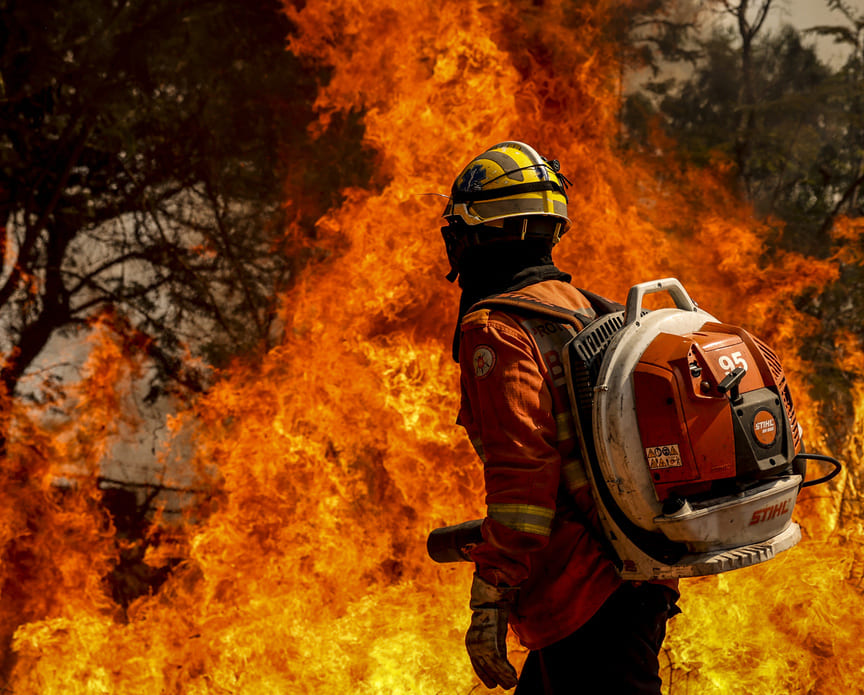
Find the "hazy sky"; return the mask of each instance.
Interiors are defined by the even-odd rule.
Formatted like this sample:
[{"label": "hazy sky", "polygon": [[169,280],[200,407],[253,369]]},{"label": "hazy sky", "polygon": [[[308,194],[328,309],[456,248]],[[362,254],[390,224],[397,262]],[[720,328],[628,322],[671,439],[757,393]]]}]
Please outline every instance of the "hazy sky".
[{"label": "hazy sky", "polygon": [[[833,24],[842,25],[848,23],[841,13],[829,10],[825,0],[778,0],[772,9],[766,22],[766,26],[774,29],[785,23],[791,24],[798,29],[804,29],[818,25]],[[814,37],[823,60],[830,61],[841,61],[849,53],[849,48],[835,45],[832,39],[821,37]],[[847,6],[864,15],[864,0],[846,0]]]},{"label": "hazy sky", "polygon": [[[848,20],[839,12],[828,9],[826,0],[774,0],[761,35],[768,31],[775,31],[785,24],[792,24],[796,29],[801,30],[820,25],[848,25]],[[835,44],[832,38],[807,35],[804,39],[805,44],[815,44],[821,59],[836,68],[844,63],[850,52],[850,47]],[[653,79],[649,69],[629,72],[625,79],[624,91],[629,92],[643,83],[645,79]],[[676,76],[680,77],[689,73],[690,67],[686,63],[664,64],[664,77]],[[685,13],[681,18],[689,18],[688,12],[697,7],[705,8],[707,6],[699,0],[681,3]],[[864,17],[864,0],[844,0],[854,13],[859,13]],[[731,16],[716,9],[716,21],[733,25],[734,21]],[[702,13],[701,17],[703,31],[710,31],[711,26]],[[750,5],[756,8],[761,4],[760,0],[753,0]],[[752,21],[756,14],[755,9],[747,14]]]}]

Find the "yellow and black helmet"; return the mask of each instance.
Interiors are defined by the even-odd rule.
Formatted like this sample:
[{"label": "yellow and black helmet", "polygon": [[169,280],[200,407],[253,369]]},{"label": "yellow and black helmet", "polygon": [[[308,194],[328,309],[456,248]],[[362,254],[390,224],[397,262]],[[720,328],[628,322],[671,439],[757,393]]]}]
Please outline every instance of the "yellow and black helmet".
[{"label": "yellow and black helmet", "polygon": [[567,230],[570,223],[567,213],[566,177],[559,173],[560,166],[557,160],[550,161],[540,155],[531,147],[521,142],[507,141],[495,145],[473,159],[456,178],[443,217],[449,222],[442,230],[451,266],[448,279],[454,280],[458,274],[458,262],[467,247],[479,245],[530,239],[545,239],[553,246]]},{"label": "yellow and black helmet", "polygon": [[567,198],[557,162],[551,162],[540,156],[532,147],[520,142],[509,141],[495,145],[472,160],[456,179],[453,185],[449,202],[443,216],[447,218],[456,217],[467,225],[488,224],[511,217],[530,215],[548,215],[558,218],[565,224],[569,224],[567,213]]}]

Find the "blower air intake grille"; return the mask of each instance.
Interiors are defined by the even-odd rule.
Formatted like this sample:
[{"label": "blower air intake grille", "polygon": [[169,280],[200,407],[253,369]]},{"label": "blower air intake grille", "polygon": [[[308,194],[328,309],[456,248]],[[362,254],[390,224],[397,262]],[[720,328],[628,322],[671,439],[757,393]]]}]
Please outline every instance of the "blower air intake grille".
[{"label": "blower air intake grille", "polygon": [[578,340],[574,341],[573,348],[577,355],[587,363],[597,362],[596,366],[599,371],[599,362],[611,339],[623,326],[623,312],[616,312],[599,318],[592,322],[578,334]]},{"label": "blower air intake grille", "polygon": [[591,407],[593,400],[593,387],[596,383],[604,354],[612,338],[624,326],[624,312],[616,312],[601,317],[592,322],[581,331],[570,345],[570,353],[571,363],[575,368],[573,372],[574,390],[579,401],[580,409],[585,412],[589,422]]}]

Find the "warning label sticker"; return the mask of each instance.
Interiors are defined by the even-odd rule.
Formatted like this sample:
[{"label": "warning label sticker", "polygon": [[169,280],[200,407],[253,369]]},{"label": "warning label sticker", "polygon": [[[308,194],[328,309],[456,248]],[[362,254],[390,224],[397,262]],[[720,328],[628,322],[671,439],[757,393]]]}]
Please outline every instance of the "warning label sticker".
[{"label": "warning label sticker", "polygon": [[648,462],[649,468],[653,470],[670,468],[683,466],[678,446],[677,444],[670,444],[670,445],[647,447],[645,451]]}]

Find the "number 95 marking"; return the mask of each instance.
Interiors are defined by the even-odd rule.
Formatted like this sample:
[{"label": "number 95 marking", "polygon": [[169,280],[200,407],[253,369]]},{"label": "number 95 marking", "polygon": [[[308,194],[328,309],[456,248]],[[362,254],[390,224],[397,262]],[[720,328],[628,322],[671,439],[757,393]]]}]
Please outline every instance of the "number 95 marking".
[{"label": "number 95 marking", "polygon": [[727,373],[731,373],[736,367],[742,367],[746,372],[749,366],[739,350],[728,355],[721,355],[718,360],[720,367]]}]

